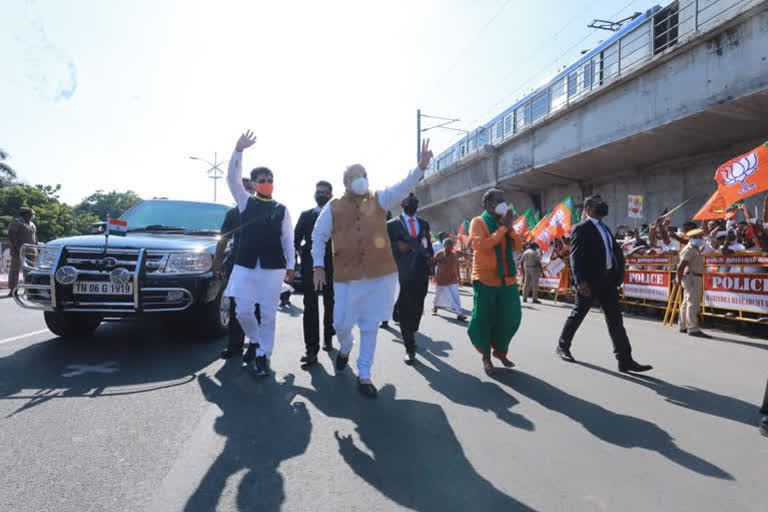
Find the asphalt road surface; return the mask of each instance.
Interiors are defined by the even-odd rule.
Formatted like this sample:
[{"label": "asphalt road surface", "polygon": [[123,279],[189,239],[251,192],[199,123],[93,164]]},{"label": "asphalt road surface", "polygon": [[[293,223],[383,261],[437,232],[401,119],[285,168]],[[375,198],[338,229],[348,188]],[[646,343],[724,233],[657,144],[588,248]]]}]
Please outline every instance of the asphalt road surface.
[{"label": "asphalt road surface", "polygon": [[[0,303],[0,510],[17,512],[158,511],[389,511],[400,510],[437,511],[766,511],[768,440],[758,434],[759,405],[768,375],[768,340],[723,329],[711,341],[689,338],[649,317],[625,318],[636,360],[656,366],[646,378],[618,373],[602,315],[593,310],[574,339],[575,365],[556,359],[553,348],[569,307],[550,303],[525,307],[522,326],[509,351],[518,367],[487,377],[462,325],[448,316],[424,316],[418,342],[420,363],[412,368],[402,364],[403,346],[396,330],[380,330],[373,379],[381,391],[377,400],[365,399],[355,389],[355,349],[350,367],[337,376],[330,355],[321,351],[321,364],[305,372],[297,362],[302,353],[301,296],[293,296],[291,309],[278,312],[278,337],[273,361],[274,377],[260,379],[238,362],[216,359],[225,342],[198,340],[166,320],[105,324],[87,339],[62,340],[47,332],[40,313],[21,310],[8,298]],[[461,289],[464,307],[471,308],[471,290]]]}]

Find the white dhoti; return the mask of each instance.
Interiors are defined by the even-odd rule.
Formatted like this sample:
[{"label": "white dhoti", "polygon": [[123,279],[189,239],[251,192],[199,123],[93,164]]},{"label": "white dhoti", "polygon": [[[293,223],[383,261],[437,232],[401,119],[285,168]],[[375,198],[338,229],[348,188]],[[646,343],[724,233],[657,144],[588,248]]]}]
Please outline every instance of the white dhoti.
[{"label": "white dhoti", "polygon": [[443,286],[437,285],[435,289],[434,300],[434,308],[438,309],[439,308],[447,310],[459,315],[463,314],[461,306],[458,284],[450,284],[452,285]]},{"label": "white dhoti", "polygon": [[[271,356],[274,345],[276,316],[279,299],[286,273],[286,269],[263,269],[258,262],[256,268],[252,269],[238,265],[234,266],[225,294],[235,298],[237,319],[251,343],[257,343],[256,356],[266,355]],[[258,303],[260,308],[261,324],[257,320],[255,314],[255,308]]]},{"label": "white dhoti", "polygon": [[334,283],[335,304],[334,311],[334,326],[342,353],[349,354],[353,348],[354,342],[352,330],[356,324],[360,330],[360,349],[357,361],[358,375],[360,379],[370,379],[375,350],[379,322],[384,318],[389,318],[393,304],[392,299],[395,295],[395,289],[398,280],[397,274],[393,273],[382,277],[371,279],[363,279],[341,283]]}]

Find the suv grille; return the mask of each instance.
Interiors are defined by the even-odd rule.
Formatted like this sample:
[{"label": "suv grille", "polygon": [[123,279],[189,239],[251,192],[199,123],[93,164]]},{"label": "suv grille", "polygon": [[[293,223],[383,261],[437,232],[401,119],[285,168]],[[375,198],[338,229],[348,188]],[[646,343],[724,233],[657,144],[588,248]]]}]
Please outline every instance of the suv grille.
[{"label": "suv grille", "polygon": [[[89,248],[67,247],[65,251],[64,264],[72,266],[78,270],[78,274],[108,276],[110,272],[116,268],[124,268],[132,273],[135,271],[139,253],[137,249],[107,249],[107,253],[98,248]],[[144,269],[149,274],[162,270],[168,258],[168,254],[161,251],[146,251]]]}]

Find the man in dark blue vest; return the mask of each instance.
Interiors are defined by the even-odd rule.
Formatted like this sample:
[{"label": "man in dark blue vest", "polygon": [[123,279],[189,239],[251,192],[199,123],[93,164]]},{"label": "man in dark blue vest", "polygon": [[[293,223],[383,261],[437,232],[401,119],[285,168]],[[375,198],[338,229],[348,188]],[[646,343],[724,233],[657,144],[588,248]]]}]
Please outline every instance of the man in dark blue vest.
[{"label": "man in dark blue vest", "polygon": [[329,351],[332,347],[332,337],[336,334],[333,326],[334,310],[333,269],[332,258],[332,244],[326,244],[324,264],[326,271],[326,282],[321,291],[316,291],[311,278],[314,269],[312,254],[312,233],[317,219],[321,210],[332,197],[332,185],[326,181],[319,181],[315,187],[315,200],[317,205],[313,208],[303,212],[300,216],[294,231],[294,242],[296,251],[300,252],[304,310],[303,315],[303,328],[306,353],[301,360],[305,367],[310,366],[316,363],[320,346],[319,313],[319,295],[323,296],[324,312],[323,332],[324,336],[323,350]]},{"label": "man in dark blue vest", "polygon": [[[228,211],[220,230],[221,236],[217,244],[214,258],[213,269],[214,274],[224,281],[228,281],[234,265],[239,250],[240,240],[240,213],[238,208],[234,207]],[[229,323],[228,346],[221,354],[221,359],[228,359],[242,353],[245,335],[236,317],[235,299],[231,297],[226,289],[224,295],[230,298],[229,311]],[[243,178],[242,183],[247,192],[252,195],[255,191],[249,178]],[[232,242],[231,251],[225,260],[224,253],[231,238]]]},{"label": "man in dark blue vest", "polygon": [[[239,138],[228,168],[227,183],[240,211],[240,245],[227,291],[235,298],[237,319],[248,337],[250,344],[248,351],[255,350],[254,365],[258,375],[265,376],[271,373],[269,361],[274,346],[276,313],[283,282],[293,280],[294,270],[286,265],[290,261],[292,268],[295,258],[292,223],[287,208],[272,199],[274,177],[272,171],[265,167],[254,168],[251,172],[251,180],[256,189],[256,196],[251,196],[242,185],[242,151],[255,143],[256,138],[249,130]],[[255,313],[256,305],[260,306],[261,322],[257,320]]]}]

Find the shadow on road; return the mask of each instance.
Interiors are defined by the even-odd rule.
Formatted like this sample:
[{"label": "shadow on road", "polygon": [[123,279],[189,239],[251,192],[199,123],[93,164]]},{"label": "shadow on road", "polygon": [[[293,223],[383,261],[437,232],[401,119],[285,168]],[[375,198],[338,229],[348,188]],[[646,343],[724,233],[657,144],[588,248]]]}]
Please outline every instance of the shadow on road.
[{"label": "shadow on road", "polygon": [[433,342],[430,338],[419,334],[418,341],[420,349],[419,356],[432,365],[434,369],[424,364],[416,363],[413,369],[423,376],[431,388],[457,404],[478,409],[487,412],[493,412],[498,419],[513,427],[529,431],[534,430],[534,424],[525,417],[509,410],[520,402],[496,383],[484,381],[473,375],[459,371],[438,357],[432,352],[432,348],[437,346],[439,351],[443,342]]},{"label": "shadow on road", "polygon": [[608,443],[625,448],[641,448],[654,451],[679,465],[702,475],[721,479],[734,480],[730,474],[711,463],[678,447],[668,433],[650,421],[626,415],[615,413],[600,406],[572,395],[534,376],[514,370],[498,369],[491,377],[508,386],[520,394],[539,403],[546,408],[566,416],[579,423],[594,436]]},{"label": "shadow on road", "polygon": [[382,387],[377,400],[364,400],[355,389],[354,381],[348,372],[335,376],[329,375],[323,367],[315,367],[311,379],[313,389],[296,387],[296,393],[305,397],[327,416],[351,420],[360,439],[372,456],[356,445],[352,435],[335,435],[340,454],[352,470],[369,484],[400,506],[419,511],[440,512],[447,510],[485,510],[528,511],[532,509],[497,489],[487,480],[477,473],[467,458],[441,407],[435,404],[408,399],[397,399],[395,387],[389,383]]},{"label": "shadow on road", "polygon": [[92,398],[149,392],[190,383],[195,379],[195,374],[216,359],[224,340],[202,340],[173,331],[173,326],[147,321],[128,321],[100,326],[94,335],[81,338],[66,339],[55,337],[25,347],[8,356],[0,358],[0,400],[16,400],[23,403],[9,417],[51,400],[73,398]]},{"label": "shadow on road", "polygon": [[304,453],[309,443],[312,426],[310,416],[303,402],[292,402],[296,395],[292,374],[287,375],[282,383],[278,383],[274,376],[259,380],[257,387],[252,380],[259,378],[242,369],[239,361],[229,360],[215,375],[220,385],[205,375],[198,376],[199,385],[207,400],[218,405],[222,412],[215,422],[215,431],[226,438],[225,447],[208,470],[196,490],[187,502],[184,510],[190,512],[212,511],[216,508],[229,477],[242,470],[247,470],[239,485],[236,500],[238,510],[271,511],[280,509],[285,497],[282,477],[277,469],[281,462]]},{"label": "shadow on road", "polygon": [[575,364],[643,386],[654,391],[670,403],[699,412],[734,421],[743,423],[751,427],[757,424],[759,417],[759,406],[736,398],[689,386],[678,386],[648,375],[631,375],[615,372],[589,363],[577,361]]}]

